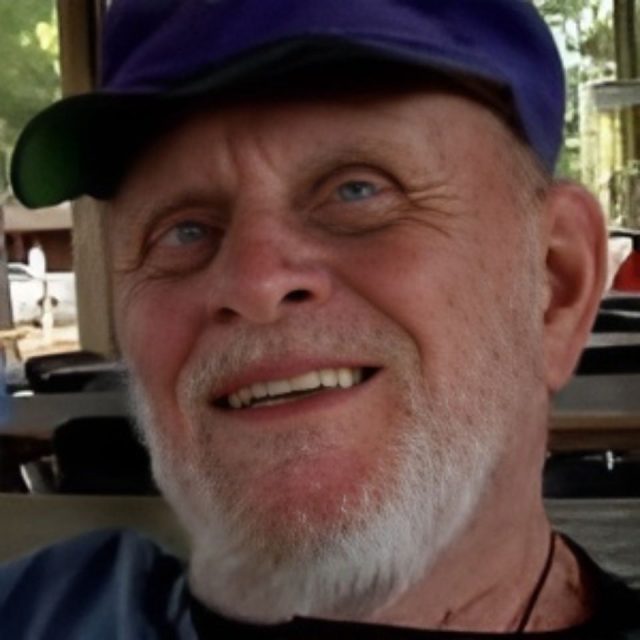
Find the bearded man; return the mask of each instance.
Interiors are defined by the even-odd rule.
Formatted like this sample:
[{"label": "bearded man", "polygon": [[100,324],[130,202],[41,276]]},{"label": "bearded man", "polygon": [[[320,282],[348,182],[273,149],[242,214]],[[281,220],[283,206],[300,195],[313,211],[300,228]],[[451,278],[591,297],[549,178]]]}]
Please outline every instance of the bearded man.
[{"label": "bearded man", "polygon": [[629,638],[640,629],[634,593],[599,569],[575,543],[553,532],[543,509],[541,485],[550,397],[569,379],[592,324],[603,286],[606,236],[600,207],[583,188],[551,177],[562,138],[564,84],[561,66],[549,30],[526,0],[367,0],[308,2],[281,0],[164,1],[114,0],[107,18],[104,42],[104,75],[99,92],[62,101],[36,118],[25,131],[13,160],[13,188],[26,205],[40,206],[86,194],[105,200],[113,274],[114,318],[119,344],[131,375],[132,400],[159,486],[190,536],[189,569],[133,533],[97,533],[45,550],[8,567],[0,577],[0,612],[8,637],[205,638],[241,633],[278,638],[303,637],[397,638],[502,637],[536,631],[550,638]]}]

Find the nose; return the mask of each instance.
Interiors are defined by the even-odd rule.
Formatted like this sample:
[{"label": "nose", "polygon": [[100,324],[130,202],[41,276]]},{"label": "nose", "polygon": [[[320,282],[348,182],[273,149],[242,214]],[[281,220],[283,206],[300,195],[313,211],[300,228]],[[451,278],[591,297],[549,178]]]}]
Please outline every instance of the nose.
[{"label": "nose", "polygon": [[313,243],[300,231],[295,231],[281,218],[264,213],[234,220],[228,229],[219,252],[214,261],[209,300],[210,314],[219,321],[227,322],[241,318],[253,323],[263,324],[275,322],[285,315],[304,306],[319,305],[329,298],[331,291],[331,276],[328,268]]}]

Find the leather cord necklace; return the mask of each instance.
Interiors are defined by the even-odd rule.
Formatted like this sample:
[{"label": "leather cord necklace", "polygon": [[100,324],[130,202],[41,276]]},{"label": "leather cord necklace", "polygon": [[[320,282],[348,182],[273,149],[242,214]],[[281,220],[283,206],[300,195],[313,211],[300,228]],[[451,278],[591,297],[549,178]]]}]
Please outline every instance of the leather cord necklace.
[{"label": "leather cord necklace", "polygon": [[529,622],[543,588],[548,578],[555,553],[556,534],[553,530],[550,535],[549,546],[545,563],[532,592],[529,598],[523,614],[515,631],[518,634],[522,634],[526,628]]}]

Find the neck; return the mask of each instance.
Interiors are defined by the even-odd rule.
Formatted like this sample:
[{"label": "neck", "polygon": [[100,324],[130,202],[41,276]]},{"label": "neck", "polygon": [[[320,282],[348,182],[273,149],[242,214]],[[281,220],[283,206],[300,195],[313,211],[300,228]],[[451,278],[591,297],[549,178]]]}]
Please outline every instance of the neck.
[{"label": "neck", "polygon": [[570,627],[585,621],[590,613],[589,593],[576,559],[560,537],[556,537],[551,548],[552,533],[542,502],[540,482],[516,482],[522,470],[501,468],[501,475],[515,481],[503,483],[504,488],[478,506],[476,518],[459,538],[445,550],[421,581],[390,604],[375,613],[370,620],[377,623],[420,628],[482,632],[547,631]]}]

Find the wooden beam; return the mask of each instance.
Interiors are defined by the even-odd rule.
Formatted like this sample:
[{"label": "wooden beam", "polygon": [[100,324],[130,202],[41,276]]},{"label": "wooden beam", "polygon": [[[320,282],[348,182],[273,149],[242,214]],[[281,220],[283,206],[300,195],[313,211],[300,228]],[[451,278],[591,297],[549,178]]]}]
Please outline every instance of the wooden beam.
[{"label": "wooden beam", "polygon": [[[105,222],[102,204],[89,198],[81,198],[73,204],[74,266],[76,273],[79,333],[82,347],[108,356],[114,356],[116,352],[112,319],[109,268],[105,243]],[[61,69],[63,94],[67,96],[88,92],[96,86],[99,70],[99,42],[100,24],[104,11],[104,0],[58,0]]]},{"label": "wooden beam", "polygon": [[98,30],[101,13],[101,7],[99,2],[95,0],[58,0],[57,4],[60,42],[60,57],[63,95],[67,96],[86,92],[92,90],[96,84],[98,66],[97,61],[97,47],[96,34]]},{"label": "wooden beam", "polygon": [[9,329],[13,326],[10,296],[10,290],[7,265],[7,256],[5,244],[4,221],[4,209],[0,202],[0,330],[5,330]]},{"label": "wooden beam", "polygon": [[[636,16],[636,0],[614,0],[614,35],[617,76],[617,80],[624,80],[637,79],[640,71]],[[623,158],[626,165],[640,158],[640,122],[636,108],[626,108],[621,111],[622,142]]]},{"label": "wooden beam", "polygon": [[639,69],[638,49],[636,19],[636,0],[614,0],[614,28],[617,71],[617,78],[621,80],[637,78]]},{"label": "wooden beam", "polygon": [[548,449],[553,452],[585,450],[598,451],[609,449],[627,451],[640,451],[640,412],[590,411],[564,411],[552,414]]}]

